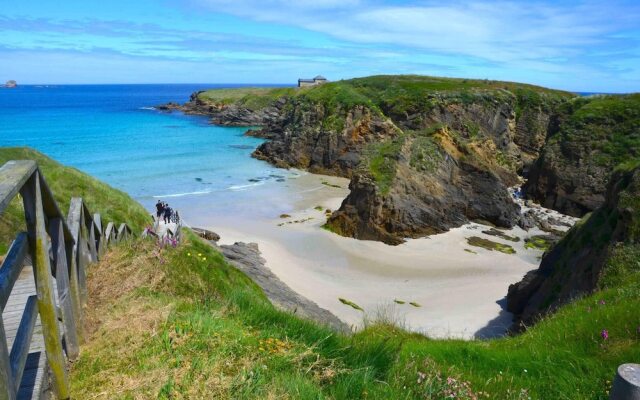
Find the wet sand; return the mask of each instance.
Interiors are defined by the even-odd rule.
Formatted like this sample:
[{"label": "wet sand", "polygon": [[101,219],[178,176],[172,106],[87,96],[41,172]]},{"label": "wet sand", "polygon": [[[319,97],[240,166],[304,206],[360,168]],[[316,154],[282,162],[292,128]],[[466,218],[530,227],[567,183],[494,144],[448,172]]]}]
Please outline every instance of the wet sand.
[{"label": "wet sand", "polygon": [[[356,329],[360,328],[369,320],[383,319],[432,337],[447,337],[464,338],[501,336],[510,324],[512,316],[502,308],[509,284],[519,281],[527,271],[537,268],[542,251],[525,248],[524,241],[514,242],[480,233],[489,227],[472,223],[429,238],[412,239],[399,246],[391,246],[378,242],[357,240],[336,235],[321,228],[326,219],[324,209],[336,210],[348,192],[348,179],[300,173],[286,178],[284,182],[273,182],[226,192],[168,199],[188,224],[213,230],[222,236],[221,245],[238,241],[258,243],[266,264],[280,279],[294,290],[325,308]],[[517,254],[506,254],[468,245],[466,239],[471,236],[478,236],[513,246]],[[544,233],[534,228],[528,232],[516,228],[504,232],[511,236],[523,237]],[[339,298],[348,299],[363,308],[362,312],[340,302]],[[290,218],[279,218],[285,212]]]}]

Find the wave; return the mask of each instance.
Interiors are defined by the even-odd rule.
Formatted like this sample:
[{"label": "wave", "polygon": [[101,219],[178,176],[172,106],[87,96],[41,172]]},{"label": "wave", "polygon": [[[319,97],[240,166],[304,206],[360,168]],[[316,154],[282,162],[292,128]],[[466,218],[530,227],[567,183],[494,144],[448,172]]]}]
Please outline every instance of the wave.
[{"label": "wave", "polygon": [[256,186],[264,185],[265,181],[258,181],[260,182],[255,182],[250,184],[240,185],[234,185],[229,187],[228,190],[243,190]]},{"label": "wave", "polygon": [[139,107],[140,110],[156,110],[156,108],[155,107],[151,107],[143,106],[144,107]]},{"label": "wave", "polygon": [[192,192],[178,193],[173,194],[157,195],[151,196],[154,198],[169,198],[182,197],[190,195],[199,195],[212,193],[212,191],[196,191]]}]

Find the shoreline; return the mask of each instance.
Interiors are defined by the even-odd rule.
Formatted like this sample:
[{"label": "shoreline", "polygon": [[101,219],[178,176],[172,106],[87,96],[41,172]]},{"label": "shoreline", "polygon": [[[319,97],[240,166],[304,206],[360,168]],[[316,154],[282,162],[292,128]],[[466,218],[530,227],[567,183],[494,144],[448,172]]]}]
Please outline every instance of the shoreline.
[{"label": "shoreline", "polygon": [[[178,198],[183,217],[188,223],[214,231],[221,236],[220,245],[229,245],[236,242],[257,243],[269,270],[296,293],[332,313],[355,330],[360,329],[371,321],[382,320],[434,338],[456,338],[467,339],[503,336],[512,321],[511,314],[504,311],[504,301],[509,285],[518,281],[530,270],[537,268],[543,251],[525,248],[524,237],[545,233],[536,228],[526,232],[518,228],[500,231],[520,238],[518,243],[482,233],[490,227],[471,223],[445,233],[424,238],[412,239],[398,246],[390,246],[383,243],[342,237],[320,228],[326,219],[324,209],[336,210],[348,192],[347,179],[301,172],[296,179],[289,179],[280,186],[276,184],[251,187],[240,200],[227,199],[227,203],[213,207],[211,195]],[[513,247],[517,254],[506,254],[468,245],[467,238],[477,236]],[[342,303],[339,298],[357,304],[364,312]],[[289,218],[279,218],[280,214],[290,214]]]}]

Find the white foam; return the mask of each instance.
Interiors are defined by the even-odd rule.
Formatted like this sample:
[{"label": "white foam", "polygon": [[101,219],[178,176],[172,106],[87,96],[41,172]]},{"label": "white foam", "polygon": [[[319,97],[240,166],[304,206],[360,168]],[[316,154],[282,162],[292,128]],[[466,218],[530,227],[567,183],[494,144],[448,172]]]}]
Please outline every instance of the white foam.
[{"label": "white foam", "polygon": [[145,110],[156,110],[156,108],[154,107],[141,107],[138,109]]},{"label": "white foam", "polygon": [[234,185],[229,187],[228,190],[234,190],[238,191],[241,190],[245,190],[252,187],[263,185],[265,183],[264,179],[263,181],[255,182],[250,184],[242,185]]},{"label": "white foam", "polygon": [[192,195],[197,195],[208,194],[212,192],[213,191],[197,191],[193,192],[190,192],[180,193],[161,195],[157,195],[151,196],[154,198],[169,198],[182,197]]}]

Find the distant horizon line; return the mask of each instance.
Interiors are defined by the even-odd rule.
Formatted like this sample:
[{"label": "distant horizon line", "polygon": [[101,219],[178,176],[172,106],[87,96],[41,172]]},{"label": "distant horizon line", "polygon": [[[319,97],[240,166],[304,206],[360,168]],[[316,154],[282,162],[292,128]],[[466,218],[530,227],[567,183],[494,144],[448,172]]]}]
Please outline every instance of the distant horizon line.
[{"label": "distant horizon line", "polygon": [[[114,86],[137,85],[141,86],[148,85],[222,85],[245,86],[256,85],[254,86],[273,87],[297,87],[297,84],[293,83],[260,83],[254,82],[250,83],[212,82],[174,83],[168,82],[128,83],[21,83],[16,80],[18,87],[23,86]],[[564,91],[579,94],[604,94],[619,95],[639,93],[640,92],[606,92],[582,90],[574,90],[553,88],[536,84],[524,82],[517,82],[513,81],[513,83],[518,83],[532,85],[554,90]],[[0,82],[0,88],[4,90],[4,88]],[[461,80],[466,78],[457,78]],[[468,78],[472,80],[477,78]],[[339,79],[343,81],[348,79]]]}]

